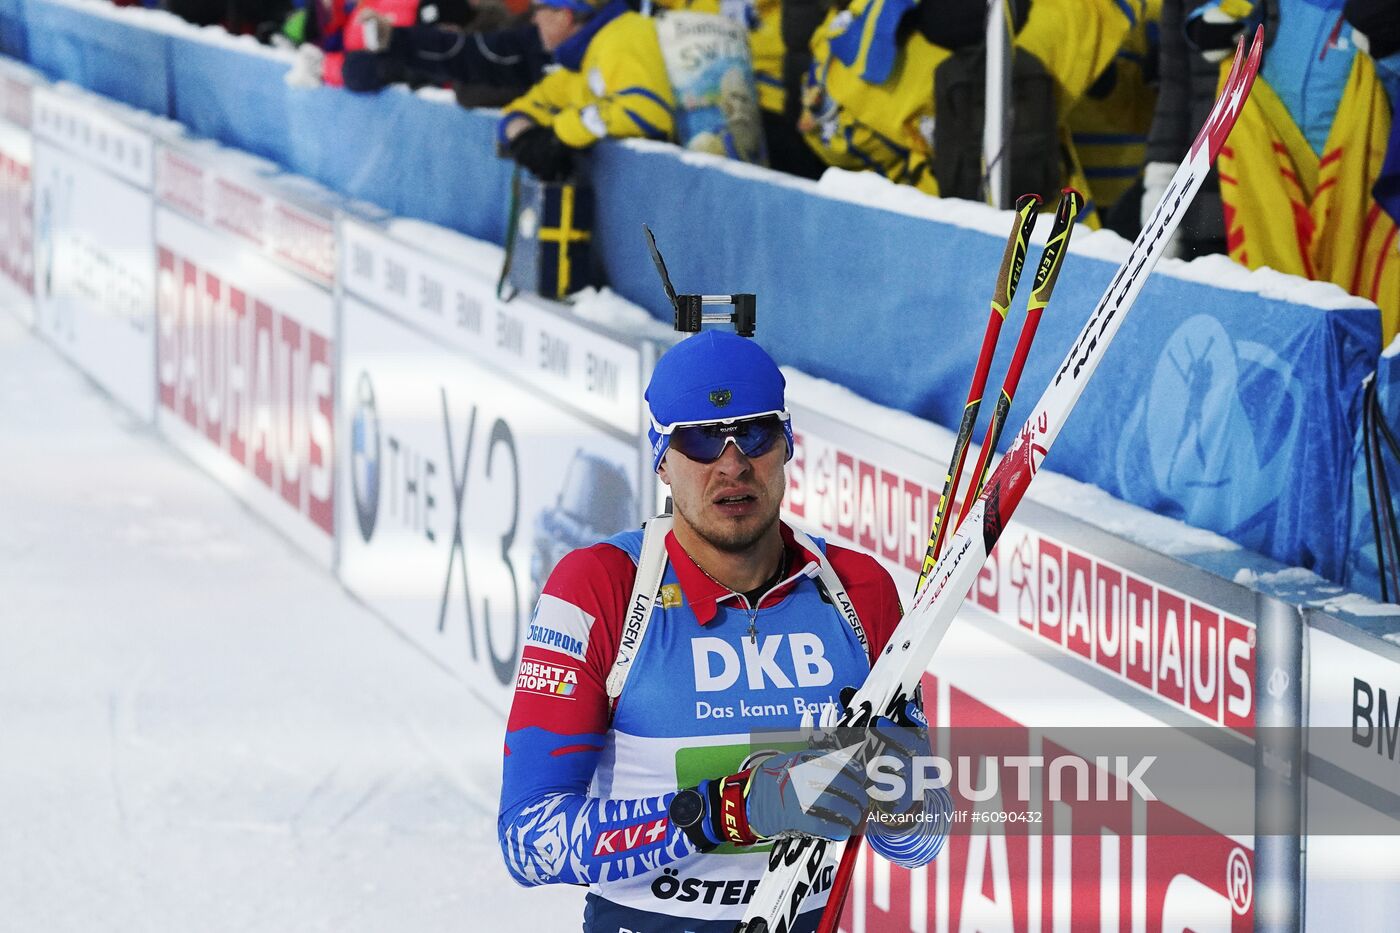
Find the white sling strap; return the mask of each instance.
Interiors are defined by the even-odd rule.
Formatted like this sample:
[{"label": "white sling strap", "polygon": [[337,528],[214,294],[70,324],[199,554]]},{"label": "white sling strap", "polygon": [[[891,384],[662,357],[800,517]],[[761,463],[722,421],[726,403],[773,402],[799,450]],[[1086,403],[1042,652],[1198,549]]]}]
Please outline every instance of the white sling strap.
[{"label": "white sling strap", "polygon": [[[622,692],[652,616],[667,563],[665,539],[673,524],[671,514],[661,514],[643,525],[643,541],[633,589],[629,597],[617,655],[605,683],[610,705],[615,706]],[[809,536],[793,528],[794,541],[800,546],[818,557],[818,581],[833,605],[849,625],[863,650],[869,655],[869,642],[853,604],[837,574],[824,553]]]},{"label": "white sling strap", "polygon": [[795,542],[810,553],[817,555],[819,563],[819,583],[825,590],[833,605],[849,625],[862,648],[869,657],[870,648],[863,626],[859,619],[853,604],[837,574],[825,554],[807,534],[793,527],[792,532]]},{"label": "white sling strap", "polygon": [[671,514],[660,514],[643,524],[643,541],[633,589],[629,598],[617,654],[606,682],[606,688],[610,703],[614,706],[623,689],[653,612],[667,563],[665,540],[674,523]]}]

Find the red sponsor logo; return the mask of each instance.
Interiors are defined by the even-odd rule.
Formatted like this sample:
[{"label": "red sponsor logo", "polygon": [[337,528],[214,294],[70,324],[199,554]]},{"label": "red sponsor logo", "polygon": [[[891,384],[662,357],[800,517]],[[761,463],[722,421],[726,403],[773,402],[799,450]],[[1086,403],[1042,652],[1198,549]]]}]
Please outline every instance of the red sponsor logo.
[{"label": "red sponsor logo", "polygon": [[999,540],[969,598],[976,604],[1144,690],[1211,723],[1244,732],[1253,727],[1255,687],[1255,626],[1074,548],[1016,526]]},{"label": "red sponsor logo", "polygon": [[272,212],[272,254],[323,284],[331,284],[335,269],[334,232],[329,221],[280,202]]},{"label": "red sponsor logo", "polygon": [[8,153],[0,152],[0,272],[31,296],[34,290],[33,229],[33,188],[30,165],[15,159]]},{"label": "red sponsor logo", "polygon": [[789,465],[786,507],[795,517],[916,573],[920,571],[933,516],[941,489],[931,488],[796,431],[794,456]]},{"label": "red sponsor logo", "polygon": [[[864,900],[851,899],[842,928],[893,931],[928,930],[994,930],[1033,933],[1051,930],[1218,930],[1242,933],[1253,929],[1253,851],[1225,835],[1216,833],[1161,801],[1151,801],[1135,815],[1133,801],[1102,800],[1047,804],[1038,812],[1004,791],[978,804],[954,796],[954,809],[1044,813],[1041,825],[1007,823],[993,828],[954,828],[939,859],[923,869],[905,870],[876,858],[864,858]],[[1027,754],[1032,736],[1022,725],[953,687],[948,694],[950,722],[956,727],[978,727],[1004,734],[1004,747],[989,748],[985,731],[961,754]],[[1066,752],[1047,740],[1034,749],[1048,760]],[[950,758],[960,754],[957,729],[950,734]],[[1042,772],[1041,800],[1050,800],[1048,776]],[[925,681],[925,697],[938,696],[932,676]],[[985,774],[978,774],[973,788],[988,787]]]},{"label": "red sponsor logo", "polygon": [[160,245],[157,295],[159,400],[162,407],[177,416],[328,535],[333,532],[333,379],[331,339],[230,283]]},{"label": "red sponsor logo", "polygon": [[647,847],[666,840],[668,818],[661,817],[652,821],[623,828],[602,831],[597,835],[593,852],[593,856],[610,855]]},{"label": "red sponsor logo", "polygon": [[205,184],[206,172],[203,166],[170,149],[161,149],[157,165],[157,196],[160,201],[202,221],[206,218],[206,199]]},{"label": "red sponsor logo", "polygon": [[213,218],[213,226],[234,234],[261,249],[267,241],[267,234],[264,213],[264,197],[257,192],[220,177],[215,184]]}]

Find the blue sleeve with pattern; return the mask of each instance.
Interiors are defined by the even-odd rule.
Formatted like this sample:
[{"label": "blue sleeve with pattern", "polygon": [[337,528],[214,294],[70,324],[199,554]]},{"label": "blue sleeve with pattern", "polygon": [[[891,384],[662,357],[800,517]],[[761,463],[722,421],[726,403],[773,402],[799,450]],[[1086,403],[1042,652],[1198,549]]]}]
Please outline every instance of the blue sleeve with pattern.
[{"label": "blue sleeve with pattern", "polygon": [[582,884],[616,880],[651,872],[696,852],[683,831],[669,820],[668,806],[675,793],[635,799],[603,799],[586,794],[604,741],[601,735],[561,735],[535,725],[509,732],[497,833],[509,873],[523,886],[557,883]]}]

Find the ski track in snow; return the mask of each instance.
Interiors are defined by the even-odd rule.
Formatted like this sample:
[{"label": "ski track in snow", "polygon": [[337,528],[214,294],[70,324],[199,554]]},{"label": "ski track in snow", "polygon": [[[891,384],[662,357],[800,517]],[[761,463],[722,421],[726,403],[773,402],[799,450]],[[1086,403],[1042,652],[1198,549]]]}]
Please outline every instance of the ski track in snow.
[{"label": "ski track in snow", "polygon": [[6,930],[577,930],[584,891],[574,888],[520,889],[504,872],[494,828],[503,726],[465,688],[341,590],[335,581],[31,335],[8,310],[0,309],[0,645],[0,794],[6,814],[0,840],[0,897]]}]

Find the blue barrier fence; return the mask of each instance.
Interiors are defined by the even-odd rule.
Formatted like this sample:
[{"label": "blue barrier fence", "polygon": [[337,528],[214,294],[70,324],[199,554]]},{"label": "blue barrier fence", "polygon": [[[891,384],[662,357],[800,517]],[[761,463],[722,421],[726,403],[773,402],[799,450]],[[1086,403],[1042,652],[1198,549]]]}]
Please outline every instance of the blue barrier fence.
[{"label": "blue barrier fence", "polygon": [[[1353,534],[1353,476],[1362,379],[1376,367],[1380,324],[1374,308],[1325,309],[1157,274],[1150,281],[1051,456],[1051,467],[1130,501],[1219,533],[1267,556],[1370,593],[1364,573],[1347,572]],[[728,172],[665,147],[601,145],[589,166],[598,201],[595,245],[605,275],[615,290],[664,319],[669,315],[639,232],[643,221],[653,225],[680,290],[759,293],[760,339],[782,362],[846,385],[868,398],[954,427],[958,420],[1003,242],[995,235],[833,199],[757,171]],[[351,197],[500,244],[505,234],[510,167],[494,154],[494,115],[439,105],[398,89],[361,97],[335,89],[297,90],[282,83],[282,62],[205,38],[192,30],[150,31],[53,0],[0,0],[0,47],[47,73],[186,124],[194,133],[261,155]],[[1068,259],[1012,412],[1013,425],[1024,418],[1113,273],[1113,264],[1077,254]]]}]

